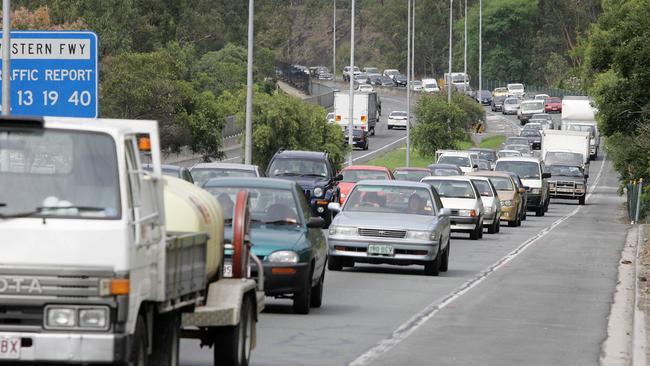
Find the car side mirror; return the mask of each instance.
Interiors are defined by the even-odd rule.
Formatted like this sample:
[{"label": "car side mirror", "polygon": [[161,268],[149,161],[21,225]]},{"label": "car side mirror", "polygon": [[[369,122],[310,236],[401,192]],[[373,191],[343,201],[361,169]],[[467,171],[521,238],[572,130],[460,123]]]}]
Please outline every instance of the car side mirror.
[{"label": "car side mirror", "polygon": [[322,217],[316,216],[318,217],[310,217],[309,221],[307,223],[307,228],[323,228],[325,221]]},{"label": "car side mirror", "polygon": [[473,169],[478,169],[479,167],[476,163],[474,166],[473,164]]},{"label": "car side mirror", "polygon": [[520,188],[519,187],[518,192],[523,194],[524,193],[528,190],[525,188]]},{"label": "car side mirror", "polygon": [[330,202],[328,205],[328,210],[335,212],[341,212],[341,205],[337,202]]},{"label": "car side mirror", "polygon": [[589,174],[584,174],[585,179],[588,179],[589,178]]},{"label": "car side mirror", "polygon": [[339,174],[335,176],[333,180],[336,181],[342,181],[343,179],[343,175],[341,174]]},{"label": "car side mirror", "polygon": [[542,179],[551,178],[551,173],[546,172],[542,174],[542,178],[544,178]]},{"label": "car side mirror", "polygon": [[448,217],[451,216],[451,209],[447,208],[441,208],[438,213],[438,216],[444,217]]}]

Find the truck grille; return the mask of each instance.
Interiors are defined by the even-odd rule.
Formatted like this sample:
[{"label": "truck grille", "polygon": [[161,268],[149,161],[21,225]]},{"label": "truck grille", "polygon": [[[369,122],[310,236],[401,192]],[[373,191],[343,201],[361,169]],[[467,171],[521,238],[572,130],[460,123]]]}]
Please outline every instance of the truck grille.
[{"label": "truck grille", "polygon": [[460,215],[460,211],[457,209],[451,209],[450,212],[451,210],[451,215],[454,216],[458,216]]},{"label": "truck grille", "polygon": [[363,237],[373,237],[388,238],[392,238],[403,239],[406,235],[406,231],[402,230],[392,230],[378,229],[358,228],[358,234]]},{"label": "truck grille", "polygon": [[44,268],[15,268],[0,266],[0,297],[8,296],[22,298],[86,298],[99,296],[99,282],[101,278],[113,278],[113,272],[108,270],[78,269]]},{"label": "truck grille", "polygon": [[576,184],[575,182],[571,181],[555,181],[557,182],[552,182],[550,183],[555,183],[556,188],[557,187],[570,188],[574,188]]},{"label": "truck grille", "polygon": [[0,326],[12,326],[35,327],[40,327],[43,323],[43,318],[44,314],[42,306],[32,306],[0,305]]}]

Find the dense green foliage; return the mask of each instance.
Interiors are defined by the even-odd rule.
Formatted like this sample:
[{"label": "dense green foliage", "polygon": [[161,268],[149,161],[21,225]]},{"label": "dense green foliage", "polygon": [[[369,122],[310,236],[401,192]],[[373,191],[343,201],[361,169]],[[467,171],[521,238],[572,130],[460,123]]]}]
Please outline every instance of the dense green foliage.
[{"label": "dense green foliage", "polygon": [[585,59],[583,74],[589,93],[593,98],[599,110],[598,116],[601,131],[607,136],[608,147],[616,167],[624,182],[641,178],[650,179],[650,88],[650,42],[650,0],[610,0],[603,3],[604,12],[586,40]]}]

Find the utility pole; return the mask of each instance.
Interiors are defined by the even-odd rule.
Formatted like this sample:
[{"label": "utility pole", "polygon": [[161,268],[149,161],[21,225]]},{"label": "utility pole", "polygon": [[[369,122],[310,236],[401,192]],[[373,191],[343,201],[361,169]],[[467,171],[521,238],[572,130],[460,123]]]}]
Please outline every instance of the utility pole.
[{"label": "utility pole", "polygon": [[332,73],[334,77],[334,81],[336,78],[336,27],[336,0],[334,0],[333,3],[333,61],[332,68],[333,66]]},{"label": "utility pole", "polygon": [[247,66],[247,86],[245,126],[246,131],[245,140],[245,164],[252,164],[252,119],[253,97],[253,54],[254,32],[253,26],[254,12],[254,0],[249,0],[248,29],[248,43]]},{"label": "utility pole", "polygon": [[411,59],[411,70],[412,76],[411,80],[415,80],[415,41],[416,35],[415,30],[415,26],[416,12],[415,14],[416,6],[416,0],[413,0],[412,13],[412,33],[411,40],[412,38]]},{"label": "utility pole", "polygon": [[348,156],[348,166],[353,165],[352,151],[353,145],[353,131],[354,109],[354,65],[355,33],[355,0],[351,0],[351,36],[350,45],[351,43],[350,52],[350,66],[349,89],[349,109],[348,132],[348,146],[350,149]]},{"label": "utility pole", "polygon": [[467,5],[467,0],[465,0],[464,7],[464,70],[463,83],[464,81],[463,90],[467,92],[467,52],[468,42],[467,38],[468,32],[468,28]]},{"label": "utility pole", "polygon": [[410,126],[411,122],[410,105],[411,83],[412,78],[411,57],[411,0],[407,0],[407,18],[408,16],[407,25],[407,83],[406,87],[407,89],[407,112],[406,135],[406,167],[410,167]]},{"label": "utility pole", "polygon": [[453,12],[453,0],[450,0],[449,13],[449,45],[448,68],[448,80],[445,80],[447,87],[448,99],[448,103],[451,103],[451,94],[452,92],[451,88],[451,84],[452,75],[451,77],[452,69],[452,40],[453,42],[452,34]]},{"label": "utility pole", "polygon": [[3,0],[3,6],[2,10],[3,14],[3,29],[2,52],[2,56],[3,60],[2,65],[2,115],[9,115],[11,110],[10,79],[10,33],[11,29],[10,6],[10,0]]},{"label": "utility pole", "polygon": [[479,78],[478,83],[479,91],[482,90],[482,0],[479,0],[479,54]]}]

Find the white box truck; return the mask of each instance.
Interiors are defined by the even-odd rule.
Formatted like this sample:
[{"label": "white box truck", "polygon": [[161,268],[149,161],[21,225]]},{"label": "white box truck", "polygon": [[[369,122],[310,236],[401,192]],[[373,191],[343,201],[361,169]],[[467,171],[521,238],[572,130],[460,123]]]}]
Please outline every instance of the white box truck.
[{"label": "white box truck", "polygon": [[595,159],[598,154],[600,143],[600,136],[597,123],[595,118],[596,110],[592,105],[591,100],[585,96],[565,96],[562,101],[561,130],[589,132],[590,136],[590,155],[591,159]]},{"label": "white box truck", "polygon": [[539,130],[542,136],[541,155],[545,162],[548,152],[564,152],[577,153],[581,155],[582,164],[588,164],[590,155],[590,136],[588,132],[560,130]]},{"label": "white box truck", "polygon": [[[157,365],[178,365],[179,337],[200,339],[202,345],[214,347],[214,358],[225,364],[246,365],[255,342],[257,314],[264,308],[263,282],[248,277],[249,259],[261,268],[259,260],[249,255],[246,234],[247,193],[242,191],[236,207],[235,240],[231,243],[238,256],[233,269],[236,278],[223,278],[223,213],[215,198],[205,191],[187,182],[162,176],[158,124],[154,121],[49,118],[41,119],[5,118],[0,119],[0,304],[0,359],[14,363]],[[150,173],[143,170],[141,160],[147,158],[154,168]]]},{"label": "white box truck", "polygon": [[[375,134],[376,125],[379,119],[380,113],[378,103],[378,97],[376,92],[360,93],[362,92],[355,92],[354,97],[354,108],[353,129],[359,129],[368,131],[371,136]],[[334,93],[334,103],[335,123],[341,127],[345,131],[348,127],[350,118],[349,114],[350,110],[350,98],[349,93],[343,92]]]}]

